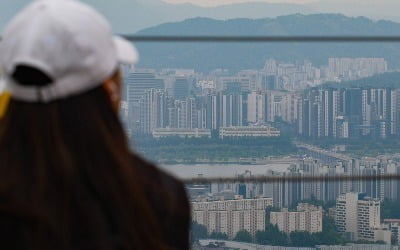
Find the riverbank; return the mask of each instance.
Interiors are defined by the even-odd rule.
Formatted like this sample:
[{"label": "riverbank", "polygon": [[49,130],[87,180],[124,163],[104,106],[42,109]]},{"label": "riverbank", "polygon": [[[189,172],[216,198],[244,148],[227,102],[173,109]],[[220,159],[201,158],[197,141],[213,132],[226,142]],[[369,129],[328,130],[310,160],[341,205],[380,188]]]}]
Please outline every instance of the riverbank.
[{"label": "riverbank", "polygon": [[156,139],[146,138],[144,139],[136,139],[133,149],[146,158],[158,163],[173,164],[183,163],[188,164],[206,163],[231,164],[235,163],[242,164],[253,164],[269,157],[284,156],[295,154],[297,153],[297,149],[290,138],[247,138],[227,140],[214,139],[178,138],[172,138]]},{"label": "riverbank", "polygon": [[233,164],[182,164],[168,165],[160,164],[159,167],[177,177],[182,179],[202,177],[205,178],[229,178],[244,174],[250,174],[254,176],[261,175],[266,175],[268,171],[283,172],[287,171],[291,164],[288,162],[284,162],[282,163],[278,162],[276,163],[272,163],[255,165]]}]

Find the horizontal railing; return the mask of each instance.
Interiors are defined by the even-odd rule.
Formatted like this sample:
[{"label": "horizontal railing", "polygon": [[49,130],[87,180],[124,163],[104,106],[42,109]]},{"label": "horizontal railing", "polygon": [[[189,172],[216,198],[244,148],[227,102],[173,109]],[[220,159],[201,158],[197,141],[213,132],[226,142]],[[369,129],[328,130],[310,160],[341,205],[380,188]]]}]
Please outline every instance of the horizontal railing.
[{"label": "horizontal railing", "polygon": [[345,43],[354,42],[360,43],[369,42],[379,43],[386,42],[400,42],[400,36],[188,36],[166,35],[121,35],[125,38],[133,42],[208,42],[252,42],[250,43],[258,42],[275,42],[281,43],[284,42],[308,42],[306,43],[315,42],[347,42]]},{"label": "horizontal railing", "polygon": [[203,178],[186,178],[181,180],[187,184],[197,184],[220,183],[260,183],[283,182],[322,182],[355,181],[374,181],[378,180],[383,181],[400,180],[400,174],[386,174],[384,175],[347,175],[325,176],[256,176],[244,177],[240,176],[236,177],[218,178],[219,177]]}]

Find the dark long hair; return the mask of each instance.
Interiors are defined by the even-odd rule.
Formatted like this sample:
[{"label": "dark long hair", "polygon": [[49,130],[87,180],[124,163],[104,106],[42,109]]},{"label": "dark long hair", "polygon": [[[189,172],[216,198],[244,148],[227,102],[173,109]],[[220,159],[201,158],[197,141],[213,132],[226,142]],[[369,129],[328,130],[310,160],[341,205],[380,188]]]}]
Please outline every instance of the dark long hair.
[{"label": "dark long hair", "polygon": [[[46,104],[21,102],[12,99],[7,112],[0,124],[0,243],[1,249],[80,249],[164,249],[159,228],[151,209],[140,177],[136,173],[135,161],[131,155],[122,126],[108,99],[105,91],[101,86],[86,93]],[[29,76],[28,71],[23,69],[23,76]],[[41,79],[42,85],[48,84]],[[35,80],[41,78],[36,74]],[[17,79],[23,83],[25,79]]]}]

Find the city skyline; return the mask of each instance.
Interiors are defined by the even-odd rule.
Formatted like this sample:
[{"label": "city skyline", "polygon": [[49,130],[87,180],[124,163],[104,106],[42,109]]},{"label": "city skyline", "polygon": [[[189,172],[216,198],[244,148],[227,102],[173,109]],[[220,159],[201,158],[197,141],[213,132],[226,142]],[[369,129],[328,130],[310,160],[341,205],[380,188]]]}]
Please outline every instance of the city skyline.
[{"label": "city skyline", "polygon": [[[286,238],[292,238],[297,233],[309,234],[317,238],[322,234],[328,234],[332,242],[338,239],[336,234],[340,234],[344,242],[354,242],[359,244],[374,243],[386,244],[387,249],[394,249],[400,238],[400,221],[397,216],[390,217],[391,213],[387,215],[387,207],[389,203],[397,204],[400,197],[400,190],[397,181],[393,180],[382,181],[379,177],[386,174],[400,173],[400,162],[398,157],[383,156],[378,158],[366,157],[359,159],[343,158],[329,163],[325,161],[314,158],[300,160],[293,158],[292,162],[286,171],[267,171],[267,176],[284,177],[297,177],[297,179],[268,182],[233,182],[202,184],[189,184],[187,188],[193,204],[193,221],[205,227],[211,239],[214,234],[219,239],[237,239],[240,230],[245,230],[254,238],[250,241],[265,244],[261,238],[262,227],[272,235],[271,226],[275,225],[278,230],[286,234]],[[270,198],[269,205],[274,207],[258,213],[228,204],[261,202]],[[332,182],[323,179],[328,176],[350,176],[375,176],[376,179]],[[322,180],[310,182],[302,181],[301,176],[317,176]],[[351,245],[341,249],[365,249],[365,245]],[[249,170],[242,175],[238,175],[238,180],[253,176]],[[335,231],[327,231],[327,223],[331,223]],[[324,248],[316,247],[318,249],[337,249],[334,245]],[[280,241],[279,246],[287,246],[288,242]],[[257,224],[258,221],[262,222],[268,217],[267,224]],[[319,243],[307,243],[312,247]],[[305,243],[291,242],[295,245]],[[254,205],[246,209],[255,209]],[[254,228],[258,228],[258,232],[254,232]]]},{"label": "city skyline", "polygon": [[[397,107],[399,90],[395,88],[375,87],[345,89],[339,82],[360,79],[388,72],[388,63],[383,58],[330,58],[326,67],[315,67],[309,62],[283,63],[269,58],[261,70],[243,70],[231,75],[228,71],[218,69],[207,74],[198,73],[191,69],[165,69],[161,71],[136,69],[126,73],[124,95],[125,121],[131,134],[151,135],[155,129],[184,129],[186,134],[190,129],[202,129],[226,131],[230,127],[244,127],[234,133],[239,137],[245,130],[248,136],[250,131],[246,126],[269,126],[278,119],[295,126],[300,136],[315,138],[329,137],[334,138],[356,138],[360,131],[362,136],[376,135],[382,138],[399,134],[397,119],[400,111]],[[320,85],[326,82],[338,82],[337,88]],[[172,130],[163,132],[165,136],[169,132],[173,135]],[[361,131],[359,126],[364,126]]]}]

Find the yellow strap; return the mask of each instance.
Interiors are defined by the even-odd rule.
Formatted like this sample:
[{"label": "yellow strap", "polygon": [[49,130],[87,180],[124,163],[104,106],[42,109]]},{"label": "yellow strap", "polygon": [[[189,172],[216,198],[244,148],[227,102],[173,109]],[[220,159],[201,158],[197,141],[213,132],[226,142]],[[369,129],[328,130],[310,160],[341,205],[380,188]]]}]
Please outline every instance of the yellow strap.
[{"label": "yellow strap", "polygon": [[0,119],[3,118],[8,108],[9,100],[10,102],[10,97],[11,97],[9,92],[4,92],[0,94]]}]

